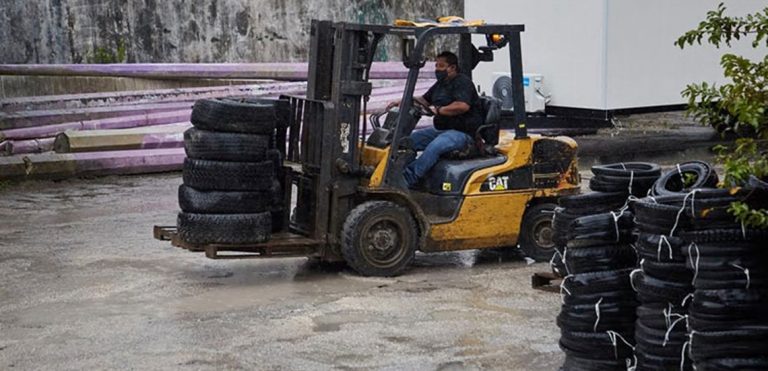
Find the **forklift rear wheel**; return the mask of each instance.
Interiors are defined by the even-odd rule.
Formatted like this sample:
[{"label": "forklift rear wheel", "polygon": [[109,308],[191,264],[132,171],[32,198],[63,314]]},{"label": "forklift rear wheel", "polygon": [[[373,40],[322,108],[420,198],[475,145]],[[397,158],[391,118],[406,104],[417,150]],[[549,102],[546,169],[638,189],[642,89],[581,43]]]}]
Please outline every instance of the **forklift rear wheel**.
[{"label": "forklift rear wheel", "polygon": [[554,210],[557,205],[550,203],[545,203],[533,206],[526,211],[521,227],[519,243],[520,247],[527,256],[537,261],[549,261],[554,254],[556,245],[553,238],[554,234],[554,230],[552,224]]},{"label": "forklift rear wheel", "polygon": [[405,208],[390,201],[370,201],[362,204],[353,209],[347,217],[342,230],[341,252],[345,260],[355,271],[365,276],[394,276],[399,274],[413,261],[418,239],[418,234],[415,221],[410,212]]}]

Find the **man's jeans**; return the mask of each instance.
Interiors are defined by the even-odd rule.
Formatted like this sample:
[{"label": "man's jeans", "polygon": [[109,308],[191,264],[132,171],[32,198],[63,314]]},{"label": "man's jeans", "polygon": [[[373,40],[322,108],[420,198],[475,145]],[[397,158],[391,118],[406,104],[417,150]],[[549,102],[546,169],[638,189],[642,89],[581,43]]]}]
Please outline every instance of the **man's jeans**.
[{"label": "man's jeans", "polygon": [[413,132],[410,136],[413,142],[414,150],[423,152],[417,159],[409,164],[404,171],[404,175],[409,187],[413,187],[436,163],[442,154],[455,150],[460,150],[471,144],[473,140],[468,134],[454,130],[446,130],[442,131],[431,128],[425,128]]}]

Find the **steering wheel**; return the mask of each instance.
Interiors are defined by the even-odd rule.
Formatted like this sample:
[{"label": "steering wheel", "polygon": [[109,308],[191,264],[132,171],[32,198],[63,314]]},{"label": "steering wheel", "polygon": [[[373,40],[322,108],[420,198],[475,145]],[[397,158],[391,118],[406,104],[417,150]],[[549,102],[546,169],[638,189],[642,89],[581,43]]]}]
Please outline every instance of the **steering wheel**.
[{"label": "steering wheel", "polygon": [[424,105],[420,102],[414,99],[413,102],[413,106],[421,116],[434,116],[434,114],[429,108],[429,107]]}]

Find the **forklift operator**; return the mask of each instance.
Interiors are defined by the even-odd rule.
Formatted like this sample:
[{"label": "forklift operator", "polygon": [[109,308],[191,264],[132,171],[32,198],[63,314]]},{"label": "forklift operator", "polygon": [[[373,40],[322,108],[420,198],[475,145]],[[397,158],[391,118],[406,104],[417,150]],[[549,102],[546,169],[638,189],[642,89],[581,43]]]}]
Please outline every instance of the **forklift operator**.
[{"label": "forklift operator", "polygon": [[[429,109],[434,115],[434,127],[416,130],[410,136],[415,151],[424,151],[416,160],[407,165],[404,172],[404,176],[409,188],[414,187],[418,182],[435,164],[443,154],[456,150],[460,150],[474,144],[474,136],[477,129],[482,123],[481,109],[478,95],[471,79],[466,75],[459,73],[457,56],[453,53],[445,51],[436,56],[435,73],[437,81],[423,96],[414,97],[415,103],[420,104]],[[387,110],[398,105],[399,100],[388,104]]]}]

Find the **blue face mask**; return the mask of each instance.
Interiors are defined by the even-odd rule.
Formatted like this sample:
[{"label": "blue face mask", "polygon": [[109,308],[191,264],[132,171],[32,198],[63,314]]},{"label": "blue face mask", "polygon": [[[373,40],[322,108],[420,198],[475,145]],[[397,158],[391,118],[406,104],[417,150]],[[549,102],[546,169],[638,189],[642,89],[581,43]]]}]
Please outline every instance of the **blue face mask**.
[{"label": "blue face mask", "polygon": [[438,81],[442,81],[448,76],[448,72],[445,70],[436,70],[435,73],[436,78]]}]

